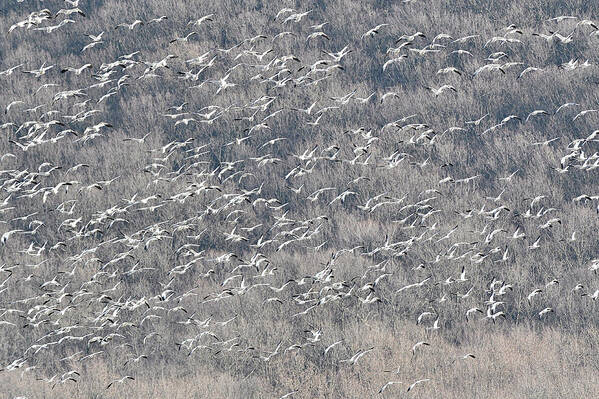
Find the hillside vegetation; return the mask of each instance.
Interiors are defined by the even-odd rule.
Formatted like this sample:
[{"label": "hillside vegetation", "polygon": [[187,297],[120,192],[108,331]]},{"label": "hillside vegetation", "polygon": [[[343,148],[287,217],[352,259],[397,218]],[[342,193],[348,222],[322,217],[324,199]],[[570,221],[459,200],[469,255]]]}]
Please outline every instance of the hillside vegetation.
[{"label": "hillside vegetation", "polygon": [[589,1],[368,1],[236,1],[4,0],[0,10],[0,348],[0,398],[363,398],[367,397],[460,398],[583,398],[599,396],[597,339],[599,284],[599,112],[597,71],[599,30],[593,18],[599,6]]}]

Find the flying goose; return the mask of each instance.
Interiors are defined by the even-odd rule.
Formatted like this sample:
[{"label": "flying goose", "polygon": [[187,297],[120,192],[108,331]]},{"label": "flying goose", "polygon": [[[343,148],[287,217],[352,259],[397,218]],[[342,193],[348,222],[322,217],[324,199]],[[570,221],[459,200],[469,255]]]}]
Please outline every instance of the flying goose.
[{"label": "flying goose", "polygon": [[395,58],[393,58],[389,60],[384,63],[382,68],[384,72],[390,65],[397,64],[398,64],[405,60],[407,57],[407,55],[403,54]]},{"label": "flying goose", "polygon": [[282,8],[276,15],[274,18],[275,20],[279,18],[281,16],[286,13],[291,13],[295,11],[294,9],[288,8]]},{"label": "flying goose", "polygon": [[4,113],[7,114],[9,114],[8,113],[12,107],[13,107],[20,104],[24,104],[24,101],[18,100],[17,100],[10,102],[5,108],[5,109]]},{"label": "flying goose", "polygon": [[5,245],[8,239],[13,235],[17,233],[21,233],[26,231],[25,230],[19,229],[14,229],[16,230],[11,230],[4,233],[3,234],[0,239],[0,242]]},{"label": "flying goose", "polygon": [[330,37],[325,33],[321,31],[317,31],[319,32],[314,32],[307,36],[309,37],[306,38],[306,42],[312,39],[314,39],[320,37],[330,40]]},{"label": "flying goose", "polygon": [[308,10],[308,11],[300,13],[295,13],[290,15],[284,20],[283,20],[282,24],[284,24],[288,22],[297,22],[295,23],[301,22],[302,19],[313,11],[314,10]]},{"label": "flying goose", "polygon": [[412,35],[403,35],[398,39],[396,40],[395,44],[399,43],[400,41],[405,40],[409,42],[413,42],[417,37],[427,38],[426,37],[423,33],[418,31]]},{"label": "flying goose", "polygon": [[422,346],[430,346],[429,342],[421,341],[413,345],[412,349],[411,350],[413,357],[415,354],[417,349]]},{"label": "flying goose", "polygon": [[527,121],[532,117],[539,115],[550,115],[547,111],[543,110],[534,110],[529,114],[525,120],[525,122],[529,122]]},{"label": "flying goose", "polygon": [[552,308],[548,307],[542,310],[538,313],[540,319],[541,318],[542,320],[543,316],[544,316],[551,312],[555,312],[554,311]]},{"label": "flying goose", "polygon": [[96,46],[97,45],[104,43],[103,41],[94,41],[86,45],[82,48],[81,52],[83,52],[92,48]]},{"label": "flying goose", "polygon": [[397,384],[401,384],[404,382],[396,381],[390,381],[386,383],[379,389],[378,393],[380,394],[384,393],[385,390],[392,385]]},{"label": "flying goose", "polygon": [[443,93],[445,91],[450,90],[457,93],[457,91],[453,86],[446,84],[436,89],[431,87],[425,87],[429,90],[437,97]]},{"label": "flying goose", "polygon": [[343,363],[342,362],[354,365],[358,362],[358,360],[366,354],[374,350],[374,346],[370,348],[365,350],[359,349],[352,357],[348,359],[340,360],[339,363]]},{"label": "flying goose", "polygon": [[135,380],[135,378],[131,376],[125,376],[121,378],[113,380],[109,383],[105,389],[107,390],[108,389],[115,384],[120,383],[120,384],[124,383],[127,379],[131,380]]},{"label": "flying goose", "polygon": [[139,143],[144,143],[146,138],[152,133],[150,132],[139,138],[128,137],[122,140],[125,141],[133,141]]},{"label": "flying goose", "polygon": [[214,14],[208,14],[198,19],[189,21],[187,25],[199,26],[203,23],[207,21],[208,21],[212,22],[213,20]]},{"label": "flying goose", "polygon": [[90,65],[89,63],[78,68],[68,67],[61,69],[61,73],[69,72],[73,72],[74,74],[78,76],[82,74],[85,70],[93,67],[91,63]]},{"label": "flying goose", "polygon": [[21,71],[24,73],[31,74],[35,76],[36,78],[40,78],[42,76],[46,74],[46,72],[54,67],[54,65],[46,66],[45,67],[46,62],[44,62],[40,68],[36,70],[25,71]]},{"label": "flying goose", "polygon": [[362,40],[367,37],[373,36],[377,34],[378,34],[382,27],[389,26],[389,24],[383,23],[384,24],[380,24],[364,33],[365,34],[362,34],[360,39]]},{"label": "flying goose", "polygon": [[437,73],[438,74],[445,74],[454,73],[458,75],[462,75],[462,72],[456,68],[449,66],[451,67],[446,67],[438,70]]},{"label": "flying goose", "polygon": [[168,17],[164,15],[163,16],[157,17],[152,19],[148,21],[148,24],[157,23],[161,22],[168,19]]},{"label": "flying goose", "polygon": [[413,383],[408,387],[407,392],[408,392],[415,388],[417,385],[431,380],[427,378],[425,379],[418,380]]},{"label": "flying goose", "polygon": [[192,36],[197,34],[196,30],[191,32],[183,37],[177,37],[169,42],[170,44],[178,42],[188,42],[188,39]]},{"label": "flying goose", "polygon": [[144,22],[138,19],[136,19],[136,20],[129,24],[127,23],[121,23],[115,26],[115,29],[122,28],[129,28],[127,29],[132,30],[138,25],[144,25]]},{"label": "flying goose", "polygon": [[12,75],[14,71],[24,65],[24,64],[21,63],[21,64],[11,67],[3,71],[0,71],[0,76],[8,76]]},{"label": "flying goose", "polygon": [[336,346],[343,342],[343,340],[339,340],[330,345],[326,348],[324,350],[323,355],[325,355],[330,351]]},{"label": "flying goose", "polygon": [[[573,121],[577,120],[577,119],[586,115],[593,112],[599,112],[599,109],[587,109],[589,110],[584,110],[578,113],[572,120]],[[557,111],[556,112],[557,114]]]}]

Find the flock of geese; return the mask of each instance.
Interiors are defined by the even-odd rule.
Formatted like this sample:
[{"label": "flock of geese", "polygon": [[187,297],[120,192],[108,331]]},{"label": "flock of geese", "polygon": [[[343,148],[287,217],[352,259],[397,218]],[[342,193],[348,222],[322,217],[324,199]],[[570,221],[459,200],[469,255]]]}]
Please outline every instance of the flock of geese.
[{"label": "flock of geese", "polygon": [[[375,343],[353,342],[331,323],[330,312],[350,311],[359,321],[374,316],[373,309],[390,309],[421,332],[422,340],[401,344],[413,362],[435,346],[435,338],[457,323],[480,328],[505,328],[523,321],[558,324],[569,308],[563,301],[590,307],[599,297],[599,286],[595,278],[599,265],[596,243],[599,192],[578,192],[566,198],[529,183],[527,165],[544,161],[543,178],[597,181],[599,129],[574,137],[537,135],[528,141],[514,138],[509,148],[530,158],[496,168],[463,175],[466,153],[441,152],[442,146],[485,146],[540,124],[591,125],[599,106],[584,98],[563,98],[559,104],[503,114],[483,107],[480,114],[455,117],[443,127],[428,112],[407,112],[396,105],[409,95],[397,82],[417,73],[431,78],[411,90],[437,109],[472,94],[468,86],[498,80],[526,86],[537,75],[553,73],[579,80],[581,71],[596,66],[589,60],[575,59],[561,64],[529,65],[519,61],[518,46],[531,42],[563,47],[599,36],[595,22],[568,16],[553,18],[546,33],[510,24],[493,35],[408,31],[398,35],[392,22],[363,27],[350,42],[337,46],[335,21],[324,21],[317,9],[282,9],[270,17],[269,32],[206,47],[211,27],[220,20],[217,12],[189,16],[173,36],[153,37],[174,19],[172,15],[121,21],[98,32],[87,32],[82,46],[71,50],[74,65],[63,65],[52,59],[22,60],[9,54],[2,57],[0,144],[0,335],[4,343],[0,356],[0,373],[29,372],[52,387],[86,383],[93,362],[121,357],[113,379],[105,382],[105,391],[119,390],[140,380],[138,373],[167,352],[209,365],[222,358],[256,366],[307,353],[326,360],[325,367],[358,368],[384,350]],[[70,0],[62,8],[33,11],[12,22],[3,40],[49,40],[95,17],[95,11]],[[371,394],[384,396],[402,390],[410,395],[432,384],[444,384],[428,375],[387,381]],[[152,108],[151,101],[136,109],[140,118],[154,118],[146,130],[132,129],[131,93],[144,93],[167,107]],[[361,58],[376,55],[382,84],[372,86],[355,80]],[[161,43],[160,56],[125,44],[136,35]],[[278,387],[278,398],[301,396],[303,380],[295,387]],[[513,264],[536,271],[534,281],[516,278]],[[559,271],[534,259],[570,259]],[[125,51],[110,59],[102,59],[112,41]],[[21,96],[7,88],[17,82],[30,86]],[[477,362],[478,353],[467,353],[454,360]]]}]

